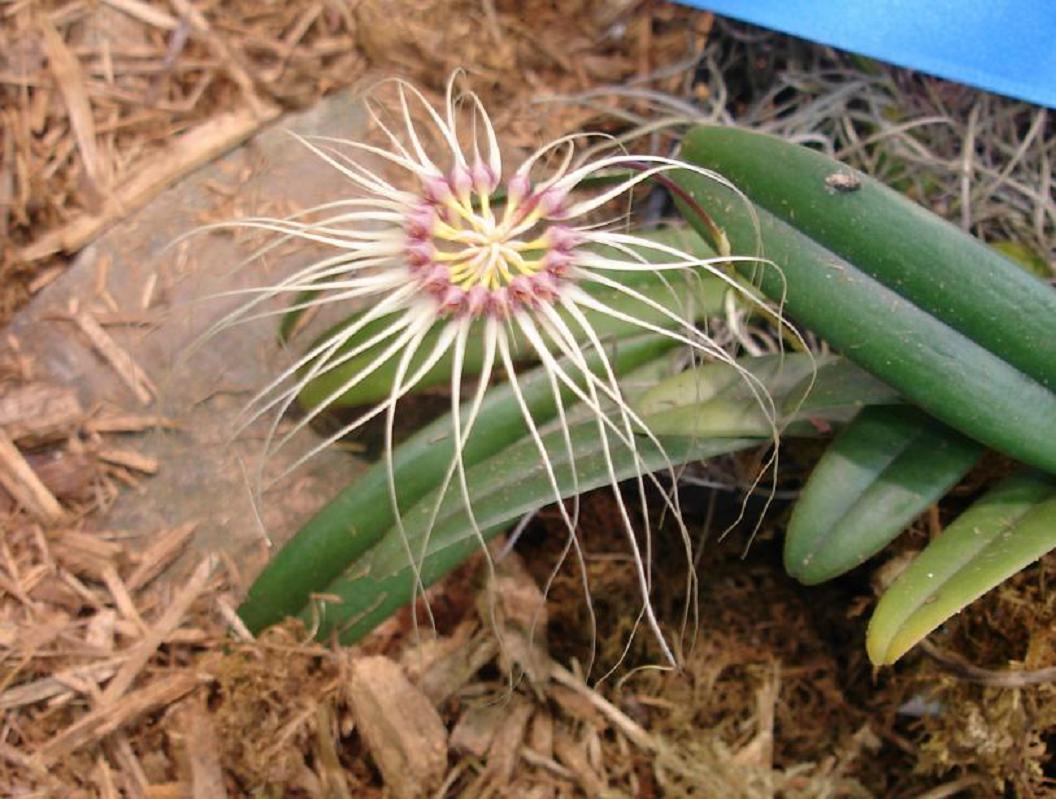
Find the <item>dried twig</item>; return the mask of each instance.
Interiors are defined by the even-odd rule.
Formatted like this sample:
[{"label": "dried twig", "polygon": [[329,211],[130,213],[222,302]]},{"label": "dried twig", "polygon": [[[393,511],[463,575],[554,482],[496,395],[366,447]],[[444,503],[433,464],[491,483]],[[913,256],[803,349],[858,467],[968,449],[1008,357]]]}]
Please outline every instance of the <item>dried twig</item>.
[{"label": "dried twig", "polygon": [[157,649],[182,622],[191,605],[202,593],[212,572],[213,562],[211,558],[206,558],[198,566],[188,581],[174,598],[161,617],[150,630],[133,648],[120,670],[106,687],[100,700],[104,704],[114,702],[122,696]]},{"label": "dried twig", "polygon": [[44,47],[47,54],[50,68],[62,94],[87,175],[93,186],[97,201],[101,199],[106,187],[105,173],[98,148],[92,109],[79,61],[68,48],[62,38],[47,19],[43,18],[39,23]]},{"label": "dried twig", "polygon": [[63,520],[65,514],[57,500],[41,481],[5,432],[0,428],[0,483],[14,499],[36,518],[45,524],[57,524]]},{"label": "dried twig", "polygon": [[42,236],[16,254],[21,261],[32,262],[60,252],[72,253],[82,248],[104,230],[151,199],[163,190],[190,172],[247,139],[279,114],[279,109],[269,105],[259,114],[247,108],[216,115],[200,125],[172,139],[167,147],[165,157],[155,159],[144,165],[111,193],[98,213],[79,215],[63,226]]},{"label": "dried twig", "polygon": [[156,389],[152,382],[127,351],[120,347],[89,312],[83,310],[76,313],[73,319],[95,348],[110,364],[121,379],[144,405],[151,403]]},{"label": "dried twig", "polygon": [[939,648],[929,640],[925,639],[917,644],[925,653],[952,674],[968,682],[997,687],[1010,688],[1021,688],[1034,685],[1056,682],[1056,667],[1033,670],[996,670],[984,668],[972,664],[959,655]]},{"label": "dried twig", "polygon": [[0,395],[0,425],[14,442],[26,440],[34,445],[65,438],[73,432],[84,415],[75,391],[69,388],[43,383],[28,383],[13,388]]}]

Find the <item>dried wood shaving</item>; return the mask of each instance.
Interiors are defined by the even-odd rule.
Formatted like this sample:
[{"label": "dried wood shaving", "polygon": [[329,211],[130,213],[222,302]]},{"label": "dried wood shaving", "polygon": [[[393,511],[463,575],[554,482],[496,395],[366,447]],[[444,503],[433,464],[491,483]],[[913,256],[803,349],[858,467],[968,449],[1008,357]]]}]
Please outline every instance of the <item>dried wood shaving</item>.
[{"label": "dried wood shaving", "polygon": [[97,451],[97,457],[108,463],[126,467],[135,471],[152,475],[158,471],[159,465],[157,459],[130,450],[106,448]]},{"label": "dried wood shaving", "polygon": [[105,169],[97,145],[93,114],[87,91],[85,79],[80,63],[48,19],[44,18],[40,22],[43,48],[53,75],[63,97],[74,136],[85,170],[89,190],[97,205],[106,187]]},{"label": "dried wood shaving", "polygon": [[156,535],[154,542],[138,556],[138,564],[127,580],[129,590],[136,592],[140,590],[169,566],[190,540],[197,526],[196,522],[189,522]]},{"label": "dried wood shaving", "polygon": [[349,694],[352,711],[365,742],[384,777],[387,788],[399,799],[412,799],[428,794],[440,784],[447,767],[447,732],[440,717],[427,698],[410,683],[398,665],[382,655],[355,660],[351,668]]},{"label": "dried wood shaving", "polygon": [[74,314],[73,318],[78,327],[90,341],[92,345],[112,367],[118,376],[133,393],[142,404],[147,405],[152,403],[156,388],[150,379],[129,353],[118,344],[101,326],[94,316],[88,311],[80,310]]},{"label": "dried wood shaving", "polygon": [[201,561],[190,578],[177,594],[160,619],[136,645],[126,661],[104,691],[101,698],[103,702],[113,702],[119,699],[131,685],[154,652],[182,622],[191,605],[204,591],[214,565],[210,557]]},{"label": "dried wood shaving", "polygon": [[222,799],[227,796],[221,763],[219,757],[221,751],[215,727],[204,702],[200,696],[193,696],[180,703],[175,712],[174,725],[176,729],[175,737],[185,752],[185,769],[188,773],[187,781],[191,785],[190,799]]},{"label": "dried wood shaving", "polygon": [[34,757],[45,766],[60,757],[66,756],[98,737],[103,737],[139,716],[152,710],[172,704],[196,688],[201,683],[202,677],[192,670],[182,670],[154,680],[143,687],[113,702],[106,702],[100,707],[84,716],[77,722],[35,751]]},{"label": "dried wood shaving", "polygon": [[5,432],[0,429],[0,483],[15,500],[40,521],[49,524],[58,524],[64,517],[64,512],[58,501],[43,483]]},{"label": "dried wood shaving", "polygon": [[68,437],[82,420],[83,412],[75,391],[69,388],[45,383],[30,383],[9,387],[0,394],[0,426],[15,443],[36,445]]}]

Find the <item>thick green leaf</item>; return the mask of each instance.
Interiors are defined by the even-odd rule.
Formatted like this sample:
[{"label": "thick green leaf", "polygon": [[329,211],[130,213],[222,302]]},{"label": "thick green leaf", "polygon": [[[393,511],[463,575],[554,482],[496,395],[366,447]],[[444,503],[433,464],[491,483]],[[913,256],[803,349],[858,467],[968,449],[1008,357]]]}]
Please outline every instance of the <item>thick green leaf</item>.
[{"label": "thick green leaf", "polygon": [[[707,236],[710,227],[704,215],[723,229],[735,254],[763,254],[778,266],[759,268],[755,276],[762,291],[781,304],[788,315],[818,333],[848,357],[899,391],[908,400],[955,429],[1027,463],[1056,473],[1056,395],[1039,381],[899,292],[909,278],[894,270],[884,282],[764,208],[756,206],[752,215],[743,197],[716,182],[684,172],[677,179],[684,193],[680,203],[688,220]],[[916,241],[906,230],[915,230],[922,212],[892,193],[864,185],[858,192],[835,192],[809,170],[802,172],[797,190],[784,198],[786,216],[799,225],[799,207],[825,198],[826,231],[839,229],[839,241],[861,236],[852,253],[858,259],[865,250],[886,248],[893,241]],[[967,294],[999,333],[1028,322],[1021,309],[1005,308],[996,318],[987,304],[988,296],[1003,296],[1001,285],[1009,273],[1026,282],[1032,300],[1022,307],[1039,309],[1029,315],[1029,329],[1049,333],[1028,338],[1046,350],[1056,342],[1056,314],[1047,312],[1049,288],[1002,259],[1000,271],[982,270],[978,279],[944,283],[949,298]],[[754,148],[757,136],[736,130],[720,142],[708,128],[689,133],[682,154],[689,160],[722,173],[742,162],[735,143]],[[950,266],[931,245],[901,253],[913,258],[912,269],[947,275]],[[784,173],[783,157],[791,158],[798,147],[777,141],[764,164]],[[765,190],[766,174],[749,184],[742,179],[739,187],[749,195]],[[940,225],[930,233],[945,238],[964,237],[958,230]],[[874,213],[887,222],[880,236],[868,221]],[[940,251],[944,258],[961,251],[952,244]],[[840,168],[836,162],[829,162],[830,173]]]},{"label": "thick green leaf", "polygon": [[[755,203],[855,267],[1052,390],[1056,390],[1056,290],[979,241],[877,181],[815,151],[763,134],[727,127],[699,127],[685,138],[683,156],[714,169],[738,186]],[[858,187],[841,191],[833,185],[833,174],[849,179]]]},{"label": "thick green leaf", "polygon": [[[429,526],[438,497],[438,490],[426,496],[402,517],[406,541],[395,527],[375,549],[349,569],[349,574],[325,587],[325,594],[339,596],[342,602],[314,605],[301,616],[317,627],[321,638],[336,630],[344,644],[354,642],[414,596],[414,572],[408,565],[408,550],[423,559],[422,580],[426,587],[480,548],[480,542],[468,518],[459,489],[451,487],[444,498],[434,525]],[[467,475],[476,523],[486,539],[496,534],[520,517],[555,500],[554,492],[534,441],[527,437],[496,456],[473,467]],[[572,426],[571,435],[577,481],[573,481],[573,472],[562,431],[553,431],[543,438],[562,497],[610,483],[610,474],[600,433],[594,420]],[[756,440],[733,438],[713,439],[661,438],[667,455],[661,453],[645,438],[636,441],[639,451],[637,460],[628,449],[610,435],[612,467],[617,479],[625,479],[646,471],[662,470],[668,462],[678,465],[755,445]]]},{"label": "thick green leaf", "polygon": [[867,634],[867,649],[873,664],[891,664],[941,624],[974,600],[1056,547],[1056,482],[1038,475],[1020,475],[1004,481],[969,508],[921,553],[886,591],[873,614]]},{"label": "thick green leaf", "polygon": [[853,361],[840,357],[819,358],[816,373],[804,377],[800,385],[790,390],[782,406],[783,413],[800,418],[810,418],[815,415],[827,416],[837,412],[852,411],[851,416],[866,405],[897,404],[901,398],[897,391],[858,366]]},{"label": "thick green leaf", "polygon": [[818,359],[803,352],[739,359],[735,365],[721,362],[708,364],[672,376],[646,392],[636,404],[636,411],[649,418],[654,432],[661,435],[734,436],[771,437],[775,430],[792,435],[814,435],[828,424],[848,422],[865,404],[898,402],[898,394],[890,388],[845,359],[829,356]]},{"label": "thick green leaf", "polygon": [[739,360],[735,365],[721,362],[704,365],[675,375],[644,394],[636,404],[636,410],[650,419],[651,430],[660,435],[772,437],[782,421],[775,413],[793,387],[800,386],[816,369],[814,360],[807,354],[773,355]]},{"label": "thick green leaf", "polygon": [[785,543],[785,564],[787,572],[805,584],[821,583],[860,565],[898,535],[910,521],[945,494],[978,459],[982,447],[914,409],[906,406],[878,406],[864,409],[834,441],[816,465],[793,511]]},{"label": "thick green leaf", "polygon": [[[408,550],[422,561],[422,580],[425,585],[440,577],[479,548],[479,541],[467,516],[460,491],[449,489],[437,512],[438,488],[403,515],[403,535],[394,527],[379,545],[350,568],[348,574],[328,585],[322,593],[342,598],[340,602],[313,606],[301,615],[325,636],[336,630],[344,642],[354,641],[414,596],[414,575],[408,564]],[[771,425],[743,412],[751,393],[744,389],[744,373],[720,363],[679,374],[646,391],[634,405],[652,431],[660,436],[673,466],[740,449],[772,436]],[[523,514],[554,501],[554,491],[534,441],[528,437],[473,467],[467,474],[476,522],[485,538],[498,533]],[[611,480],[596,422],[586,421],[574,427],[572,433],[577,482],[573,482],[569,453],[560,430],[549,432],[544,439],[562,496],[607,484]],[[782,403],[792,390],[805,391],[804,378],[814,372],[814,360],[805,354],[740,359],[739,367],[759,380],[760,388]],[[618,479],[628,478],[643,470],[662,469],[668,462],[644,436],[636,437],[641,462],[637,463],[627,448],[610,435],[612,466]],[[706,395],[705,412],[697,414],[697,402]],[[833,372],[844,386],[850,381],[844,372]],[[875,391],[875,381],[867,378],[862,385]]]},{"label": "thick green leaf", "polygon": [[[387,476],[383,463],[373,465],[307,522],[277,554],[253,584],[238,613],[252,632],[301,612],[313,592],[318,592],[347,568],[348,564],[374,546],[395,522],[387,487]],[[441,482],[453,456],[451,420],[447,415],[422,429],[394,451],[393,468],[401,506],[407,509]],[[491,456],[527,434],[521,410],[508,384],[494,387],[484,401],[474,430],[463,451],[467,467]],[[666,338],[647,336],[620,342],[610,357],[616,373],[624,373],[659,357],[674,345]],[[525,402],[537,423],[543,424],[558,413],[549,381],[541,370],[520,377]],[[563,391],[563,402],[570,402],[571,392]]]}]

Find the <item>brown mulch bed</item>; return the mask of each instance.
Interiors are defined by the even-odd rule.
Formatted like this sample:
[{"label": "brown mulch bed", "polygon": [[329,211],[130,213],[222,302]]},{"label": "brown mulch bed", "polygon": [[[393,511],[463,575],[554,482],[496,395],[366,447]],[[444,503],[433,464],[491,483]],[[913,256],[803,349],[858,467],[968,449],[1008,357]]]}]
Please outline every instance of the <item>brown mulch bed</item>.
[{"label": "brown mulch bed", "polygon": [[[660,661],[641,636],[624,652],[638,600],[602,494],[590,498],[590,579],[603,620],[594,643],[582,635],[586,611],[577,572],[559,573],[541,625],[535,616],[560,536],[548,536],[544,513],[488,586],[473,563],[430,597],[441,613],[438,637],[417,639],[410,612],[400,614],[355,650],[320,645],[295,625],[277,628],[253,641],[234,613],[250,578],[229,558],[190,555],[193,525],[149,531],[107,529],[103,520],[112,500],[167,467],[136,452],[138,434],[178,423],[140,410],[82,407],[73,389],[36,380],[34,364],[9,341],[0,369],[0,796],[196,797],[239,796],[597,796],[873,796],[973,794],[1043,796],[1053,776],[1045,747],[1056,724],[1051,686],[1001,688],[967,679],[959,667],[921,656],[876,678],[863,660],[860,615],[870,604],[862,574],[808,597],[790,583],[763,540],[745,563],[733,543],[708,554],[699,630],[679,673],[630,668]],[[454,68],[466,68],[510,147],[527,147],[602,119],[599,104],[549,104],[545,114],[531,113],[532,101],[638,80],[656,91],[686,96],[693,64],[712,31],[712,16],[656,1],[364,0],[233,0],[15,0],[0,6],[0,321],[53,281],[82,247],[168,186],[291,110],[308,107],[328,93],[397,73],[438,91]],[[996,672],[1016,658],[1029,670],[1052,664],[1055,652],[1051,557],[988,597],[979,612],[950,624],[943,645]],[[602,671],[623,658],[627,672],[596,686],[579,670],[595,644]],[[138,381],[119,349],[109,352],[116,380]],[[685,596],[661,599],[675,617]],[[898,711],[905,701],[923,706],[917,715]]]},{"label": "brown mulch bed", "polygon": [[[514,112],[535,96],[573,92],[650,75],[658,66],[683,60],[703,46],[711,16],[660,3],[596,2],[570,3],[507,3],[430,0],[262,3],[257,0],[206,3],[105,0],[97,3],[49,1],[8,3],[0,11],[0,249],[4,253],[0,285],[0,321],[57,275],[64,257],[75,253],[107,227],[198,166],[243,141],[286,110],[307,107],[323,95],[379,75],[403,74],[425,87],[438,88],[455,68],[466,69],[490,107]],[[502,118],[509,143],[517,146],[545,138],[538,122],[523,114],[516,130]],[[585,112],[568,107],[562,114],[547,113],[546,123],[571,131]]]}]

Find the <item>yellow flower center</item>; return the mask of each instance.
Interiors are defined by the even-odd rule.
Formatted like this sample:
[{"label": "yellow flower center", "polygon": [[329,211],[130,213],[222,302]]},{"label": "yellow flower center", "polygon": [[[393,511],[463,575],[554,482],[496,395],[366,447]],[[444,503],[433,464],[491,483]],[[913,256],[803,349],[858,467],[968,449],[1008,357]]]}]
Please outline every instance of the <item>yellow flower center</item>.
[{"label": "yellow flower center", "polygon": [[425,292],[437,299],[441,314],[466,314],[475,317],[488,313],[503,317],[517,308],[551,300],[559,290],[572,259],[571,250],[579,236],[566,227],[547,218],[558,206],[551,194],[531,192],[525,180],[508,186],[504,200],[497,206],[491,193],[494,187],[483,180],[434,180],[423,187],[423,202],[408,215],[406,262]]},{"label": "yellow flower center", "polygon": [[452,284],[465,291],[479,285],[489,290],[507,287],[518,274],[530,278],[542,269],[547,246],[544,236],[536,235],[529,240],[523,237],[533,232],[541,215],[537,209],[520,214],[515,203],[507,203],[500,219],[495,218],[488,195],[473,192],[461,199],[451,196],[439,207],[446,212],[435,221],[431,239],[436,249],[435,261],[447,265]]}]

